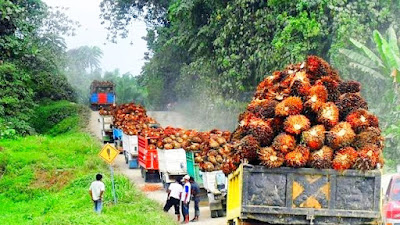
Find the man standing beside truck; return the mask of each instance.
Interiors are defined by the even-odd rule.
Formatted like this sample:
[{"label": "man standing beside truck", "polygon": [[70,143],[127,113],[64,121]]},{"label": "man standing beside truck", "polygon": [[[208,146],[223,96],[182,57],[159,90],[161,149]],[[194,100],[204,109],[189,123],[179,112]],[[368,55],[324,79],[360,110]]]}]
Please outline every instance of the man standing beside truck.
[{"label": "man standing beside truck", "polygon": [[183,191],[181,197],[182,208],[182,212],[184,219],[184,223],[189,223],[189,206],[191,194],[191,185],[189,181],[190,180],[190,176],[189,175],[185,175],[182,180],[183,180],[184,184]]},{"label": "man standing beside truck", "polygon": [[102,209],[102,200],[103,194],[105,190],[105,186],[103,182],[102,181],[102,176],[101,174],[97,174],[96,177],[96,181],[92,182],[89,189],[89,193],[93,202],[94,202],[94,211],[100,214]]},{"label": "man standing beside truck", "polygon": [[167,201],[164,207],[164,211],[167,212],[168,212],[171,207],[174,206],[175,211],[175,215],[177,215],[177,220],[180,221],[180,214],[179,210],[180,206],[180,202],[181,196],[183,189],[182,185],[180,184],[178,180],[174,181],[176,182],[170,184],[167,191],[168,194]]},{"label": "man standing beside truck", "polygon": [[199,207],[200,199],[199,195],[200,191],[200,187],[199,186],[195,181],[193,177],[190,177],[191,192],[191,193],[193,197],[194,203],[195,215],[191,222],[197,222],[199,219],[200,211]]}]

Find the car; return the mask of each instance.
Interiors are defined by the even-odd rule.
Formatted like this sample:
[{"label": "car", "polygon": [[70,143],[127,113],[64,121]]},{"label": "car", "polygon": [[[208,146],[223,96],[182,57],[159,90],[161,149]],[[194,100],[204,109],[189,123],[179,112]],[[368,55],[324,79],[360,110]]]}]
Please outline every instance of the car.
[{"label": "car", "polygon": [[383,213],[384,225],[400,225],[400,174],[396,174],[391,177],[385,196],[383,200]]}]

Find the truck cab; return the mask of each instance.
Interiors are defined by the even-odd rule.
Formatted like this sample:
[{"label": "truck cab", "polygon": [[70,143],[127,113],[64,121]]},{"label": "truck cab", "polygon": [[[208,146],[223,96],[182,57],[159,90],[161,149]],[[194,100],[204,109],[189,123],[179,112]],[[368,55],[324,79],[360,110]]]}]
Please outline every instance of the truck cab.
[{"label": "truck cab", "polygon": [[91,83],[90,90],[90,102],[92,110],[99,110],[101,107],[106,108],[115,103],[115,85],[110,81],[98,81],[96,80]]}]

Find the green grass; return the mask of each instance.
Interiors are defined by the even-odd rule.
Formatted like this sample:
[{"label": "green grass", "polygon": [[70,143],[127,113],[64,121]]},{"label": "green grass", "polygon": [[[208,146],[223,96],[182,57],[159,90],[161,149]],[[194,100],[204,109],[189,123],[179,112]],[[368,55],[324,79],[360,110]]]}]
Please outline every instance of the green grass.
[{"label": "green grass", "polygon": [[[97,155],[101,147],[100,143],[91,136],[72,127],[69,132],[56,136],[31,136],[14,140],[0,140],[0,224],[175,224],[174,219],[163,212],[161,206],[146,197],[132,185],[126,177],[117,175],[115,179],[118,199],[118,204],[114,205],[112,201],[111,186],[108,167]],[[87,190],[94,179],[95,173],[103,173],[106,189],[103,212],[100,216],[93,212],[91,200]],[[60,127],[65,125],[58,123]]]}]

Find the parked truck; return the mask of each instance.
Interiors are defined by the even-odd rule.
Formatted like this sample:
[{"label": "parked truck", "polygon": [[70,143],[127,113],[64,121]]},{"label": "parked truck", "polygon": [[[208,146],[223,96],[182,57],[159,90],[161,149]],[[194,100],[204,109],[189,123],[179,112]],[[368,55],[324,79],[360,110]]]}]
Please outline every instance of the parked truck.
[{"label": "parked truck", "polygon": [[157,149],[158,156],[159,162],[159,172],[161,180],[163,184],[164,188],[167,188],[171,182],[175,182],[173,181],[180,178],[187,174],[187,169],[186,154],[184,148],[178,149]]},{"label": "parked truck", "polygon": [[138,136],[136,135],[130,135],[123,133],[122,140],[122,146],[126,162],[128,165],[129,169],[134,169],[138,168],[138,148],[139,150],[138,141]]},{"label": "parked truck", "polygon": [[158,137],[147,137],[139,136],[138,139],[138,147],[139,145],[138,158],[139,166],[141,170],[141,174],[145,181],[146,182],[160,182],[159,169],[159,163],[157,150],[155,146],[151,144],[152,139],[157,141]]},{"label": "parked truck", "polygon": [[113,121],[113,117],[109,115],[104,115],[100,116],[101,129],[101,133],[102,137],[104,143],[112,143],[114,142],[113,133],[113,127],[112,129]]},{"label": "parked truck", "polygon": [[204,188],[203,181],[203,173],[200,169],[197,163],[195,163],[195,152],[191,151],[187,151],[186,154],[187,168],[187,172],[189,176],[193,177],[193,178],[199,186],[200,188]]},{"label": "parked truck", "polygon": [[211,217],[213,218],[226,216],[226,209],[227,183],[227,179],[224,173],[220,170],[218,171],[208,172],[204,172],[203,175],[204,188],[206,188],[209,205]]},{"label": "parked truck", "polygon": [[94,110],[98,110],[101,108],[107,108],[110,106],[115,103],[115,85],[110,81],[99,81],[95,80],[91,83],[90,88],[90,101],[91,109]]},{"label": "parked truck", "polygon": [[352,170],[339,171],[328,169],[321,170],[310,168],[284,168],[268,169],[262,166],[241,165],[236,171],[229,175],[227,206],[227,218],[228,224],[246,224],[250,223],[281,224],[375,224],[381,224],[381,215],[380,211],[381,201],[381,170],[364,171]]}]

